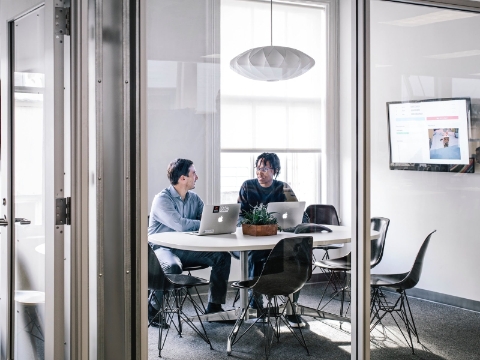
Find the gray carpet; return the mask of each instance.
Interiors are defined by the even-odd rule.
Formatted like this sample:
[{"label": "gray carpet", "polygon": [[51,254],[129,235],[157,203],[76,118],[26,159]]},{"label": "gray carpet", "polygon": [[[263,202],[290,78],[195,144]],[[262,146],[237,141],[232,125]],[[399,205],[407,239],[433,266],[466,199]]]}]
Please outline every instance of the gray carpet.
[{"label": "gray carpet", "polygon": [[[421,345],[414,341],[415,355],[412,355],[410,349],[392,319],[387,316],[382,322],[384,326],[378,326],[371,332],[371,359],[377,360],[392,359],[462,359],[480,359],[480,351],[477,344],[480,338],[480,313],[416,299],[410,297],[410,303],[420,337]],[[192,330],[185,325],[182,338],[172,329],[168,335],[162,354],[163,359],[264,359],[263,334],[260,325],[256,327],[233,347],[232,356],[226,355],[226,339],[232,328],[234,323],[204,323],[208,335],[212,343],[213,350]],[[350,324],[326,320],[322,321],[305,317],[308,326],[303,331],[312,359],[350,359],[351,341]],[[274,340],[270,359],[305,359],[308,355],[284,325],[278,344]],[[308,284],[303,288],[299,301],[302,304],[316,307],[323,284]],[[150,327],[148,332],[149,336],[149,359],[158,359],[157,343],[158,339],[158,328]],[[327,311],[339,312],[339,303],[333,300],[328,306]],[[224,308],[231,308],[234,292],[229,292],[227,304]],[[393,300],[396,295],[392,293],[386,293],[387,299]]]}]

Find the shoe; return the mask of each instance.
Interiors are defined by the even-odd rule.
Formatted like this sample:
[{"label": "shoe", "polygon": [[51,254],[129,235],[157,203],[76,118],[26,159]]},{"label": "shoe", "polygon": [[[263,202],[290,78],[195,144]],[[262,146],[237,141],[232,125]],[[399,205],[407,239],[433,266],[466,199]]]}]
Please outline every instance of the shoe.
[{"label": "shoe", "polygon": [[154,309],[154,308],[149,302],[148,307],[148,317],[149,325],[155,327],[159,327],[159,311]]},{"label": "shoe", "polygon": [[300,315],[286,315],[286,318],[292,328],[302,328],[306,326],[306,324],[303,320]]},{"label": "shoe", "polygon": [[220,312],[224,312],[224,310],[220,304],[211,303],[209,302],[206,309],[205,314],[210,314]]}]

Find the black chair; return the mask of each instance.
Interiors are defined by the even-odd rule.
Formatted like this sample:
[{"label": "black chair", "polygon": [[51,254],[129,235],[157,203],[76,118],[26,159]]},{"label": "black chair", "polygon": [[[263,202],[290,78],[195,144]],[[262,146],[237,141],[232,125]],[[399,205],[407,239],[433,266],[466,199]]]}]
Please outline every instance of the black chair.
[{"label": "black chair", "polygon": [[[181,269],[184,271],[190,276],[192,271],[201,270],[205,269],[209,267],[208,265],[194,265],[190,266],[185,266]],[[194,286],[194,289],[200,302],[201,306],[202,307],[198,307],[198,309],[203,315],[206,311],[206,309],[205,307],[202,299],[197,288],[197,286]]]},{"label": "black chair", "polygon": [[[339,217],[335,208],[333,205],[319,204],[310,205],[306,208],[305,212],[309,217],[310,223],[328,225],[340,225]],[[342,248],[344,244],[331,244],[333,245],[315,246],[314,249],[319,249],[324,250],[324,255],[322,258],[322,260],[330,258],[328,250],[334,250]]]},{"label": "black chair", "polygon": [[[287,309],[291,309],[294,316],[296,316],[295,309],[288,295],[300,290],[311,276],[312,266],[312,250],[313,238],[309,236],[301,236],[282,239],[276,245],[269,255],[260,276],[250,280],[235,282],[231,286],[238,288],[247,288],[267,296],[268,302],[267,307],[259,310],[260,316],[237,338],[240,329],[243,323],[248,309],[244,309],[237,320],[228,338],[227,347],[227,354],[231,355],[232,347],[256,324],[261,322],[263,326],[266,359],[270,356],[271,344],[275,336],[279,341],[281,321],[283,322],[309,354],[308,349],[301,328],[298,328],[300,336],[294,331],[285,317]],[[283,295],[287,300],[284,306],[280,306],[277,297]],[[248,300],[252,301],[253,295]]]},{"label": "black chair", "polygon": [[[412,334],[417,338],[417,342],[420,343],[418,334],[407,296],[406,291],[416,286],[420,278],[422,270],[424,258],[432,235],[437,230],[433,230],[425,239],[416,257],[414,264],[409,272],[398,274],[371,274],[371,281],[372,296],[371,301],[371,331],[378,325],[387,313],[391,315],[407,343],[412,350],[412,354],[414,354],[414,350],[412,338]],[[393,289],[400,295],[392,306],[389,304],[380,292],[381,287]],[[395,312],[404,323],[408,336],[408,340],[399,324],[393,315]]]},{"label": "black chair", "polygon": [[[173,325],[180,336],[182,333],[182,321],[188,325],[213,349],[202,322],[199,315],[198,306],[194,301],[190,294],[189,289],[195,286],[205,285],[209,284],[209,281],[188,275],[180,274],[165,274],[153,249],[148,245],[148,287],[150,291],[149,303],[152,297],[156,297],[156,292],[162,292],[162,299],[155,298],[157,304],[161,304],[161,308],[156,315],[159,319],[159,337],[158,342],[159,358],[163,348],[171,326]],[[198,329],[184,312],[183,306],[187,298],[191,303],[201,326],[202,332]],[[174,321],[175,314],[177,318],[177,325]],[[152,321],[147,325],[150,326]],[[165,336],[163,333],[165,329]]]},{"label": "black chair", "polygon": [[[345,299],[345,294],[349,289],[347,272],[351,270],[351,253],[349,253],[343,257],[332,259],[327,259],[315,262],[316,266],[330,271],[330,275],[329,280],[322,294],[317,310],[322,310],[334,299],[340,294],[341,294],[340,316],[344,316],[343,310]],[[382,260],[386,237],[390,221],[389,219],[381,217],[376,217],[371,219],[371,229],[379,232],[379,238],[371,241],[371,257],[370,268],[374,268]],[[321,306],[327,290],[330,284],[336,284],[335,287],[340,289],[334,291],[329,300]],[[339,277],[335,274],[339,272],[344,276]],[[348,311],[349,307],[346,308],[345,315]],[[342,278],[344,284],[340,284]]]}]

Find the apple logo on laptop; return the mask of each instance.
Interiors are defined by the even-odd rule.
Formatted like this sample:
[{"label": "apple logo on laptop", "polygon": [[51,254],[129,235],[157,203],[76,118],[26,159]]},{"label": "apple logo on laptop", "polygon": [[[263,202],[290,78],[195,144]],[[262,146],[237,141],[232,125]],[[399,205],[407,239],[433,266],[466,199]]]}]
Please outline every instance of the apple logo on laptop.
[{"label": "apple logo on laptop", "polygon": [[287,219],[288,215],[287,212],[283,214],[282,217],[283,219]]},{"label": "apple logo on laptop", "polygon": [[221,216],[218,218],[218,222],[221,222],[219,223],[223,222],[223,216]]}]

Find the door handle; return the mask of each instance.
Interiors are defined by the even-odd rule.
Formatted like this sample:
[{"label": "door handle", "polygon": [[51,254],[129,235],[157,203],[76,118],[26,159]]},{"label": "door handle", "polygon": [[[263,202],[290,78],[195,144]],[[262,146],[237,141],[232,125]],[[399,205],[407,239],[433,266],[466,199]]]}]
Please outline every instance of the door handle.
[{"label": "door handle", "polygon": [[19,222],[21,224],[19,225],[24,225],[32,223],[31,222],[31,221],[25,218],[15,218],[15,222]]},{"label": "door handle", "polygon": [[6,218],[6,216],[3,217],[5,218],[0,218],[0,226],[6,227],[7,225],[8,227],[8,222]]}]

